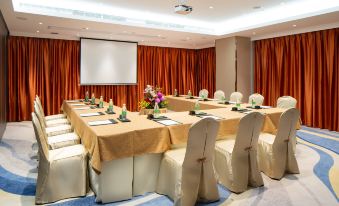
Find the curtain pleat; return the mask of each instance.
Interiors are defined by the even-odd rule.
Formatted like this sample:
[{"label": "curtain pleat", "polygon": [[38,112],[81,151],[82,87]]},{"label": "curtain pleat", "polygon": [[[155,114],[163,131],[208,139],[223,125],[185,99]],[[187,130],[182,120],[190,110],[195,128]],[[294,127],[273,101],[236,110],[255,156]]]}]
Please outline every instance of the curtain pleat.
[{"label": "curtain pleat", "polygon": [[326,30],[306,33],[269,39],[255,41],[255,91],[262,94],[265,98],[265,102],[270,105],[275,106],[277,100],[280,96],[289,95],[295,97],[298,101],[297,107],[300,109],[303,123],[308,126],[339,131],[339,124],[338,120],[339,112],[338,110],[339,106],[338,58],[339,48],[339,28]]},{"label": "curtain pleat", "polygon": [[138,101],[143,98],[143,91],[147,84],[161,87],[164,94],[172,94],[175,88],[181,93],[187,93],[189,88],[196,95],[200,89],[205,88],[212,94],[215,90],[215,48],[210,48],[197,50],[147,46],[138,46],[138,76],[138,81],[137,85],[108,85],[80,86],[80,42],[78,41],[47,39],[9,36],[8,41],[8,98],[9,107],[7,117],[8,121],[21,121],[30,120],[33,109],[33,103],[35,95],[39,95],[42,101],[46,115],[59,113],[62,102],[66,99],[73,99],[84,98],[86,91],[89,91],[90,96],[93,92],[98,99],[102,95],[107,102],[111,97],[116,105],[121,106],[125,103],[128,109],[132,111],[138,111]]}]

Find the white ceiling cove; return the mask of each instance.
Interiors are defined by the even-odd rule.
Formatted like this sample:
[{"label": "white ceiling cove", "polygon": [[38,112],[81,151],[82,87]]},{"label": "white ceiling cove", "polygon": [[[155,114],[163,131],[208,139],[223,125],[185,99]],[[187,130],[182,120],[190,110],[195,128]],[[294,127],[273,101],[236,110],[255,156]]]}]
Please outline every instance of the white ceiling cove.
[{"label": "white ceiling cove", "polygon": [[339,0],[333,0],[237,0],[186,0],[187,5],[193,6],[193,13],[186,15],[181,15],[174,13],[174,6],[178,4],[178,0],[81,0],[2,0],[0,4],[3,15],[12,35],[18,35],[68,39],[76,39],[84,37],[136,41],[141,44],[190,48],[200,48],[213,46],[216,39],[234,35],[251,37],[253,39],[257,39],[300,32],[330,28],[339,27]]}]

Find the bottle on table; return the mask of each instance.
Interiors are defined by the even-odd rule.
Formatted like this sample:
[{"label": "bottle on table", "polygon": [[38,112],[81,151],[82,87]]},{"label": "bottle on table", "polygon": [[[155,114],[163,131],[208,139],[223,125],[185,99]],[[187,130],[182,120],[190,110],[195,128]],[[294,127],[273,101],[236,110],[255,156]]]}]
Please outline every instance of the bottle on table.
[{"label": "bottle on table", "polygon": [[121,115],[122,120],[123,119],[126,119],[127,117],[127,111],[126,104],[123,104]]},{"label": "bottle on table", "polygon": [[237,97],[236,104],[237,109],[240,109],[241,105],[240,99],[238,98]]},{"label": "bottle on table", "polygon": [[91,102],[92,105],[96,104],[95,103],[95,97],[94,93],[92,93]]},{"label": "bottle on table", "polygon": [[255,108],[256,104],[255,100],[253,99],[251,99],[251,104],[252,108]]},{"label": "bottle on table", "polygon": [[85,96],[85,102],[88,102],[89,100],[89,93],[90,92],[86,91]]},{"label": "bottle on table", "polygon": [[199,114],[200,106],[199,101],[198,99],[195,103],[194,108],[195,113],[198,114]]},{"label": "bottle on table", "polygon": [[108,110],[109,112],[113,112],[113,103],[112,99],[110,99],[109,104]]},{"label": "bottle on table", "polygon": [[191,90],[188,90],[188,97],[192,97],[192,95]]},{"label": "bottle on table", "polygon": [[153,114],[154,118],[159,118],[160,114],[160,111],[159,106],[157,102],[155,102],[154,111],[153,109]]},{"label": "bottle on table", "polygon": [[174,91],[174,96],[178,96],[178,93],[176,88]]},{"label": "bottle on table", "polygon": [[99,108],[103,108],[103,96],[100,96],[99,107]]}]

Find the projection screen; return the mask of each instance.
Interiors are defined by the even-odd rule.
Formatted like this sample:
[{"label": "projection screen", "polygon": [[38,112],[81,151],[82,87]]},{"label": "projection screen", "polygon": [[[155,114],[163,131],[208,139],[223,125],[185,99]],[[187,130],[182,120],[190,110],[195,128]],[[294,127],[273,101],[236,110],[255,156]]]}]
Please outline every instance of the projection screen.
[{"label": "projection screen", "polygon": [[80,82],[81,85],[112,85],[133,84],[137,84],[137,43],[133,42],[124,42],[108,40],[93,39],[81,38]]}]

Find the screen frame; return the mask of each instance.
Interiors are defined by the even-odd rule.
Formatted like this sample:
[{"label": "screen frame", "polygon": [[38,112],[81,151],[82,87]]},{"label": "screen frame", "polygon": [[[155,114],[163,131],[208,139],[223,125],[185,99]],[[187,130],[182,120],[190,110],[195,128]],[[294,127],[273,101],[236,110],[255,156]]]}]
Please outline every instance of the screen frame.
[{"label": "screen frame", "polygon": [[[82,86],[97,85],[101,86],[108,85],[138,85],[138,46],[139,46],[138,42],[130,41],[126,41],[109,39],[91,38],[84,37],[80,37],[80,47],[79,64],[79,70],[80,68],[79,75],[80,73],[79,82],[80,80],[79,85]],[[136,78],[135,82],[137,83],[102,83],[88,84],[82,83],[81,78],[81,59],[82,55],[81,43],[82,39],[94,40],[105,41],[110,41],[128,43],[132,43],[136,44],[137,48],[136,55]]]}]

